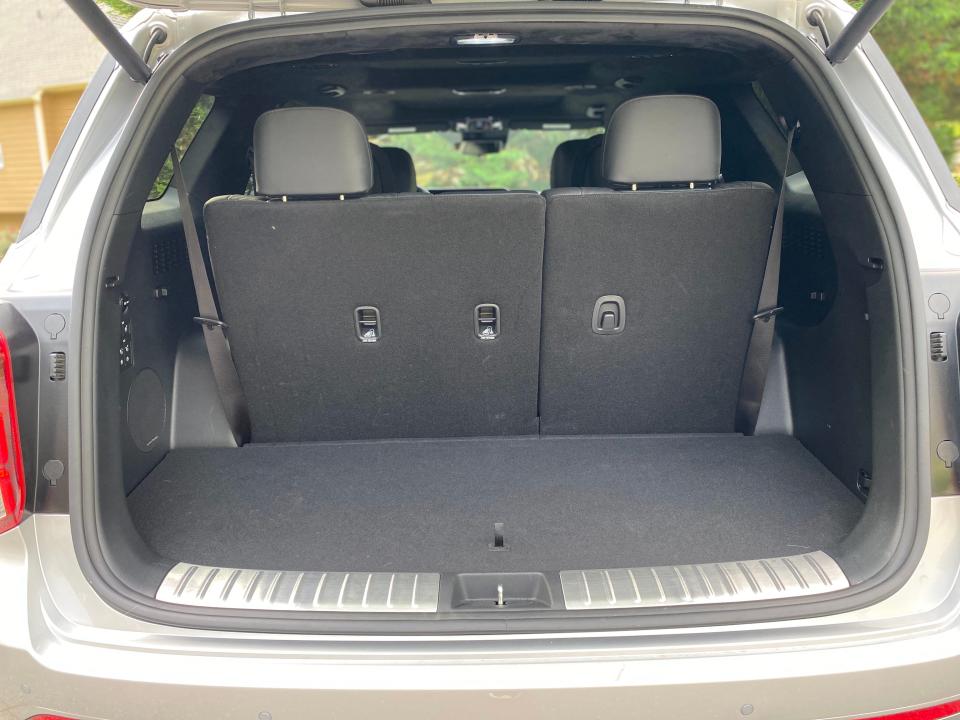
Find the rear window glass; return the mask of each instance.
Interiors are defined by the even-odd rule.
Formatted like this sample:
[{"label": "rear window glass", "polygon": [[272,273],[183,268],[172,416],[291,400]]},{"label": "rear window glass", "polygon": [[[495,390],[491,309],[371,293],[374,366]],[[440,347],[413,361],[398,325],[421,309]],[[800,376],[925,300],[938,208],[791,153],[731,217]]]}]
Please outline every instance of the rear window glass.
[{"label": "rear window glass", "polygon": [[[214,106],[214,96],[202,95],[192,110],[175,143],[179,158],[182,159]],[[169,156],[165,161],[152,187],[148,197],[148,201],[156,200],[162,197],[170,183],[173,173],[172,162]]]},{"label": "rear window glass", "polygon": [[550,166],[555,147],[566,140],[588,138],[603,131],[599,128],[558,130],[532,129],[510,130],[506,144],[502,150],[481,155],[466,154],[457,147],[462,137],[457,132],[437,132],[377,135],[370,138],[371,142],[383,147],[401,147],[411,154],[416,169],[418,186],[429,189],[456,189],[487,188],[543,190],[550,188]]}]

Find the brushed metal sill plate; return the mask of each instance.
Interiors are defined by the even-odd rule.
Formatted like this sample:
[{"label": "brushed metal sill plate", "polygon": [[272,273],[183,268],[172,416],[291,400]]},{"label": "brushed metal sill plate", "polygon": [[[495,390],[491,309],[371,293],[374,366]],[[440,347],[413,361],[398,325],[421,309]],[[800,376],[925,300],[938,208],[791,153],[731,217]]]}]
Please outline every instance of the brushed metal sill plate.
[{"label": "brushed metal sill plate", "polygon": [[616,608],[641,608],[780,599],[819,594],[847,588],[849,583],[842,570],[830,556],[820,551],[793,556],[745,561],[671,566],[569,571],[560,571],[561,585],[566,608],[570,610],[598,610]]},{"label": "brushed metal sill plate", "polygon": [[342,572],[308,572],[238,569],[179,563],[168,572],[155,595],[157,600],[182,605],[226,609],[249,610],[399,613],[435,613],[438,608],[440,575],[436,573]]}]

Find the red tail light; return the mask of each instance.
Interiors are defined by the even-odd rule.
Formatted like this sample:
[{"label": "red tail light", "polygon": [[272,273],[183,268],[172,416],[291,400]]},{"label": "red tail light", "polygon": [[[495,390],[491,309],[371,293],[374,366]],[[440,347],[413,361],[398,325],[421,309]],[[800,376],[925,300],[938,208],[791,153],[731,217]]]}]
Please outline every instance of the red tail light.
[{"label": "red tail light", "polygon": [[0,380],[0,534],[18,525],[22,518],[25,502],[25,482],[14,391],[11,353],[5,336],[0,332],[0,373],[4,376]]},{"label": "red tail light", "polygon": [[960,700],[958,700],[940,705],[910,710],[892,714],[872,717],[864,720],[939,720],[960,714]]}]

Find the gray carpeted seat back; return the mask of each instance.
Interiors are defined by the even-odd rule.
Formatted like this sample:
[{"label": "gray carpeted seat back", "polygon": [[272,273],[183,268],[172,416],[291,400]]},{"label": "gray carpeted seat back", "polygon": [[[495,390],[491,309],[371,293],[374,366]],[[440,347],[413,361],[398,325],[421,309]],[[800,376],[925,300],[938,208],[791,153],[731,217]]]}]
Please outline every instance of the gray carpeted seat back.
[{"label": "gray carpeted seat back", "polygon": [[260,118],[255,135],[255,176],[261,197],[226,197],[210,199],[204,210],[211,262],[235,360],[250,410],[253,443],[378,438],[521,435],[536,433],[544,199],[536,194],[366,195],[373,183],[366,133],[354,117],[330,108],[296,108],[270,112]]},{"label": "gray carpeted seat back", "polygon": [[732,432],[740,380],[769,243],[775,196],[768,186],[754,183],[720,183],[720,117],[711,100],[692,96],[659,96],[633,99],[615,110],[604,138],[603,165],[608,188],[569,188],[548,191],[544,275],[542,361],[540,399],[542,433],[558,434]]}]

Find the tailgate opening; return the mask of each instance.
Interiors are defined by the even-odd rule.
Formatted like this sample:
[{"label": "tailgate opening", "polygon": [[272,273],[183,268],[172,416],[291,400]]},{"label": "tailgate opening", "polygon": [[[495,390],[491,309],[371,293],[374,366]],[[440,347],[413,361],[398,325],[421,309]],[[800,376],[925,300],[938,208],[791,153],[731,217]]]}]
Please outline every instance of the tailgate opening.
[{"label": "tailgate opening", "polygon": [[[94,474],[84,475],[82,542],[111,581],[107,598],[142,616],[202,627],[483,632],[509,623],[516,631],[699,624],[824,614],[889,594],[918,527],[920,483],[907,469],[909,343],[901,344],[903,323],[894,230],[870,184],[848,122],[800,54],[802,36],[788,49],[780,30],[748,13],[686,8],[646,13],[618,8],[601,11],[512,8],[509,20],[469,9],[396,10],[369,18],[277,18],[213,32],[170,56],[145,90],[143,119],[131,142],[96,282],[89,357],[96,388],[87,403]],[[358,382],[356,415],[308,410],[310,422],[264,425],[254,408],[253,441],[237,448],[221,410],[199,326],[174,188],[147,202],[169,149],[202,95],[213,99],[182,160],[197,220],[210,197],[257,194],[253,134],[258,117],[274,108],[329,107],[353,113],[366,124],[370,140],[390,147],[399,127],[437,134],[466,118],[492,117],[512,131],[558,125],[600,136],[617,106],[630,97],[682,93],[710,99],[721,115],[723,184],[777,186],[784,136],[779,117],[801,124],[787,173],[780,299],[782,305],[756,435],[711,426],[693,406],[688,425],[618,424],[619,416],[593,408],[553,421],[545,387],[546,366],[565,343],[548,344],[550,291],[542,290],[543,322],[527,339],[538,357],[506,379],[463,377],[490,397],[514,383],[534,398],[534,424],[501,432],[469,431],[470,403],[439,432],[423,414],[391,419],[385,401],[366,392],[378,379],[341,373],[342,383]],[[546,206],[544,289],[551,271],[550,196],[434,187],[416,194],[415,204],[438,196],[459,215],[484,202],[520,217]],[[502,340],[519,321],[500,298],[470,297],[469,308],[498,308],[467,319],[481,346],[480,323],[502,322]],[[363,350],[389,348],[390,304],[346,297],[349,337],[360,346],[353,309],[378,308],[384,335]],[[449,40],[478,28],[520,37],[515,47],[457,48]],[[726,392],[720,366],[714,377],[689,378],[705,408]],[[285,252],[281,244],[262,267],[278,297],[292,277],[274,273]],[[302,369],[296,336],[263,347]],[[313,316],[340,311],[329,302],[303,308],[302,332],[313,333]],[[212,236],[208,257],[217,286],[228,282]],[[625,330],[648,321],[627,292]],[[193,58],[174,81],[170,75],[180,53]],[[248,391],[255,394],[249,363],[237,362]],[[655,374],[666,369],[637,364],[629,372]],[[403,377],[382,379],[388,396]],[[482,141],[489,144],[496,128],[484,126]],[[426,384],[411,397],[435,397]],[[300,207],[284,195],[268,202]],[[348,195],[328,201],[358,207]],[[231,298],[219,298],[228,323]],[[273,372],[262,384],[285,382]]]}]

